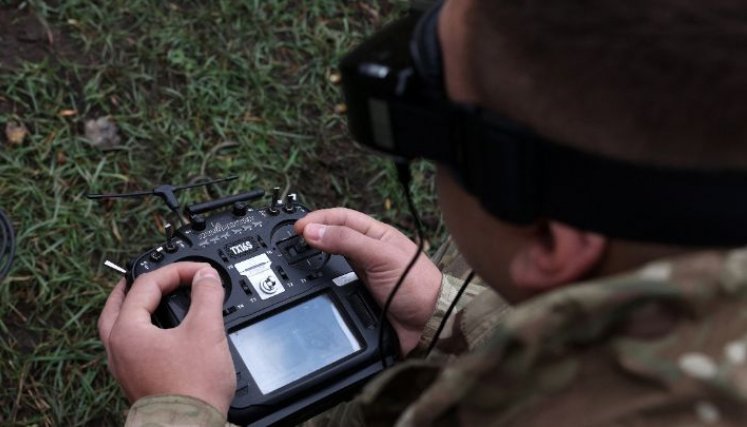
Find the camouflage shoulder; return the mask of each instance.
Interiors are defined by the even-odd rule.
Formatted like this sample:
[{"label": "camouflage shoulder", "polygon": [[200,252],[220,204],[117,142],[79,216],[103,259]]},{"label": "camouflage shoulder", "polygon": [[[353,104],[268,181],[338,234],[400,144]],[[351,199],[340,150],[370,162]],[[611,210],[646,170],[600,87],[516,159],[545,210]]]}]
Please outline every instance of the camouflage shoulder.
[{"label": "camouflage shoulder", "polygon": [[703,426],[747,426],[747,250],[728,252],[707,252],[654,262],[634,272],[566,287],[521,304],[502,322],[495,326],[485,346],[449,364],[418,400],[408,407],[400,421],[401,425],[451,424],[537,427],[551,425],[559,427],[589,425],[654,427],[664,425]]}]

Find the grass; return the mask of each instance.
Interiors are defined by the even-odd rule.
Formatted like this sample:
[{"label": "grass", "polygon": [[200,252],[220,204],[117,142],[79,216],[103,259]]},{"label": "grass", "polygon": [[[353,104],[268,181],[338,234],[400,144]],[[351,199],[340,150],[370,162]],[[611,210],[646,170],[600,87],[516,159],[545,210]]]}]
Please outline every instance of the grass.
[{"label": "grass", "polygon": [[[0,1],[0,11],[15,27],[0,28],[1,40],[16,43],[15,58],[0,57],[0,126],[14,120],[26,124],[30,133],[22,144],[0,144],[0,205],[10,214],[18,233],[18,254],[12,271],[0,289],[0,425],[120,425],[127,404],[106,370],[106,358],[94,328],[98,314],[117,277],[101,266],[106,258],[121,262],[161,240],[166,211],[158,199],[96,203],[83,197],[87,192],[117,192],[151,188],[160,183],[188,183],[204,177],[239,175],[239,179],[210,192],[203,190],[182,193],[183,204],[224,194],[278,185],[300,193],[304,202],[312,208],[346,205],[410,230],[412,226],[389,163],[350,144],[343,117],[334,111],[342,96],[328,79],[341,55],[365,35],[405,10],[405,2],[276,1],[159,2],[142,0],[99,2],[63,0],[55,1]],[[422,163],[415,165],[415,196],[431,235],[438,236],[441,230],[432,189],[432,166]],[[82,134],[86,120],[109,115],[120,129],[121,147],[105,152],[89,144]],[[21,27],[31,28],[33,41],[12,41]]]}]

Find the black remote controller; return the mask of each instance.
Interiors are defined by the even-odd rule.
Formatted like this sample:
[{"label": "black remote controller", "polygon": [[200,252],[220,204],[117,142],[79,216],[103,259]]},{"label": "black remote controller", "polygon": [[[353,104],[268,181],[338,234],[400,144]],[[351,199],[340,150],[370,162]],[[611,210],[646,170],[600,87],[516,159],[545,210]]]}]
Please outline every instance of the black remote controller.
[{"label": "black remote controller", "polygon": [[[186,209],[191,223],[169,233],[164,244],[142,254],[128,263],[126,276],[129,287],[139,275],[176,262],[193,261],[210,263],[219,273],[225,290],[223,317],[237,379],[237,390],[228,415],[232,423],[259,425],[286,424],[303,420],[346,398],[397,357],[397,342],[391,326],[379,322],[380,310],[343,256],[322,253],[311,247],[293,231],[293,223],[308,212],[291,194],[282,202],[276,192],[269,206],[262,209],[249,208],[245,201],[264,192],[248,193],[191,206]],[[175,327],[184,319],[190,305],[189,288],[183,287],[164,298],[153,317],[154,323],[163,328]],[[383,328],[383,349],[379,348],[379,332]]]}]

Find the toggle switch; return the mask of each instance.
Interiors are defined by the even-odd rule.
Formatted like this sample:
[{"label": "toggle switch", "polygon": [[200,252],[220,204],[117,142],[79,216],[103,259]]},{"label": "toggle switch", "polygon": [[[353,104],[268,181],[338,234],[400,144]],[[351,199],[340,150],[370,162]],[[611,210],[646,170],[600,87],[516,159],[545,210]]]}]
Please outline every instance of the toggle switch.
[{"label": "toggle switch", "polygon": [[296,199],[297,197],[295,193],[291,193],[286,195],[284,206],[283,208],[286,213],[293,213],[295,210]]},{"label": "toggle switch", "polygon": [[166,252],[171,253],[176,252],[178,248],[174,241],[174,228],[170,223],[166,223],[164,227],[166,235],[167,240],[164,248]]},{"label": "toggle switch", "polygon": [[280,211],[278,207],[280,196],[280,188],[276,186],[273,190],[272,197],[268,208],[268,212],[272,215],[277,215]]}]

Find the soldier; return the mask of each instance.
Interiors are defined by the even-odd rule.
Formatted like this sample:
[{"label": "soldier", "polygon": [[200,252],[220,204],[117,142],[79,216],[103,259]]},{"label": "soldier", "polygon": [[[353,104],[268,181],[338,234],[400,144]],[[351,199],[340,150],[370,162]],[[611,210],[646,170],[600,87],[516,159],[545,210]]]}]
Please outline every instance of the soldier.
[{"label": "soldier", "polygon": [[[448,228],[466,260],[491,288],[461,302],[431,358],[415,358],[433,337],[433,331],[459,283],[426,258],[418,260],[387,314],[397,333],[403,355],[411,358],[380,375],[355,399],[309,421],[313,425],[672,426],[747,426],[747,250],[735,249],[747,242],[745,208],[747,158],[745,108],[745,7],[740,1],[718,0],[711,2],[656,0],[625,2],[448,0],[434,12],[446,96],[451,103],[477,105],[533,130],[532,147],[543,155],[516,158],[516,164],[477,153],[468,164],[437,157],[439,202]],[[222,425],[234,390],[233,371],[221,319],[223,291],[213,269],[188,263],[170,266],[139,278],[125,299],[121,282],[112,293],[98,323],[112,372],[134,404],[127,422]],[[313,212],[295,225],[311,246],[348,257],[380,303],[386,297],[417,247],[404,234],[363,214],[340,208]],[[193,281],[192,305],[184,327],[166,331],[152,328],[149,316],[164,293],[172,291],[181,279]],[[471,179],[491,174],[498,172],[529,179],[507,182],[532,187],[520,216],[507,214],[506,181]],[[474,126],[490,126],[467,113]],[[492,139],[491,132],[472,132],[480,138]],[[510,312],[496,292],[514,305]],[[490,144],[511,144],[495,136]],[[447,140],[456,146],[472,141]]]}]

